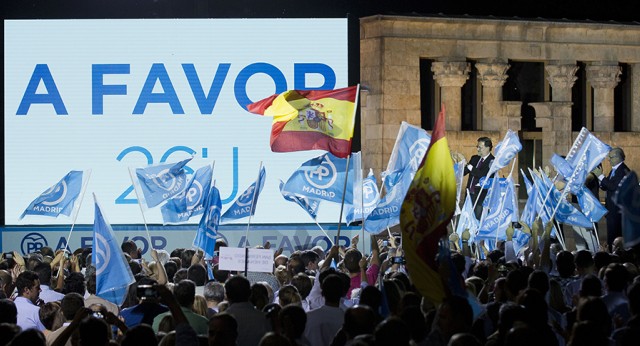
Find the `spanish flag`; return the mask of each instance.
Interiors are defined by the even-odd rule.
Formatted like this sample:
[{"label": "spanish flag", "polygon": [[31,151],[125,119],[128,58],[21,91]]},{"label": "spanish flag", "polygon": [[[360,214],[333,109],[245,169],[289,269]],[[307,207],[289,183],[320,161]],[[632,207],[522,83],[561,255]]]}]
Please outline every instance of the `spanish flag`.
[{"label": "spanish flag", "polygon": [[444,286],[438,273],[438,268],[435,259],[438,252],[438,244],[441,238],[447,234],[447,227],[455,211],[456,195],[456,184],[453,163],[445,133],[445,116],[443,107],[436,121],[430,144],[426,154],[413,180],[402,205],[400,218],[407,268],[416,287],[425,298],[436,304],[440,303],[445,296]]},{"label": "spanish flag", "polygon": [[252,113],[268,116],[273,116],[273,120],[270,143],[273,152],[287,152],[319,149],[328,151],[339,158],[346,158],[351,152],[351,144],[354,130],[356,105],[359,85],[335,90],[290,90],[280,94],[276,94],[257,102],[248,105],[247,110]]}]

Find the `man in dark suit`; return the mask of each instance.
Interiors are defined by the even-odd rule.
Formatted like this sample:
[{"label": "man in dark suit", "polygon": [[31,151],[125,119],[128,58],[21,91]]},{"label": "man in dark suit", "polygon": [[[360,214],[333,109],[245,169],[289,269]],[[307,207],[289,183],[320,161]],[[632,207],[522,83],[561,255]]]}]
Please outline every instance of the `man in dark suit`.
[{"label": "man in dark suit", "polygon": [[494,157],[491,153],[492,147],[492,142],[490,138],[486,137],[480,137],[477,142],[477,151],[478,155],[473,155],[465,168],[464,175],[469,175],[467,183],[467,188],[470,193],[472,203],[476,203],[476,199],[478,199],[474,212],[478,220],[480,219],[482,212],[482,204],[487,194],[487,189],[482,189],[479,185],[479,181],[482,177],[486,177]]},{"label": "man in dark suit", "polygon": [[608,155],[609,160],[612,168],[609,174],[605,177],[602,173],[602,169],[595,168],[593,173],[597,175],[600,182],[600,189],[606,192],[605,205],[608,211],[606,216],[607,230],[607,241],[610,251],[612,248],[612,244],[615,238],[621,236],[622,232],[622,226],[620,210],[617,205],[613,202],[613,198],[621,181],[630,171],[627,165],[624,163],[625,155],[622,149],[617,147],[612,149]]}]

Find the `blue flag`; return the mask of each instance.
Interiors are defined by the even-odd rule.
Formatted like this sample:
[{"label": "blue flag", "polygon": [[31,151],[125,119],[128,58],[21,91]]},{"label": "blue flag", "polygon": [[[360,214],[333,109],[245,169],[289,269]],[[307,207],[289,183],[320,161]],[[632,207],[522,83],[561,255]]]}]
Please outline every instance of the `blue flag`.
[{"label": "blue flag", "polygon": [[361,188],[357,187],[354,187],[354,204],[348,205],[347,208],[347,213],[346,220],[348,225],[354,222],[365,220],[377,204],[379,199],[379,191],[377,185],[377,181],[371,169],[368,176],[362,180]]},{"label": "blue flag", "polygon": [[403,171],[408,168],[415,174],[417,171],[425,155],[430,143],[431,137],[425,130],[419,127],[415,126],[403,121],[399,130],[394,147],[389,160],[386,171],[382,173],[385,188],[388,192],[398,181]]},{"label": "blue flag", "polygon": [[62,214],[68,216],[71,214],[75,201],[81,192],[83,171],[71,171],[57,183],[45,191],[28,205],[20,217],[21,220],[25,215],[40,215],[56,217]]},{"label": "blue flag", "polygon": [[607,155],[611,149],[611,147],[601,141],[587,130],[587,129],[583,127],[566,157],[566,162],[574,168],[578,168],[580,161],[584,159],[583,169],[587,172],[591,172]]},{"label": "blue flag", "polygon": [[473,237],[468,240],[473,243],[475,237],[474,236],[479,226],[479,222],[476,218],[473,208],[473,203],[469,193],[467,193],[465,199],[460,216],[456,229],[456,233],[459,235],[460,248],[462,248],[462,234],[464,230],[468,229],[471,236]]},{"label": "blue flag", "polygon": [[[341,203],[346,175],[346,169],[347,159],[339,158],[330,153],[328,153],[307,161],[298,168],[285,183],[284,190],[297,195],[309,198],[325,200],[330,202]],[[352,164],[349,168],[347,189],[346,187],[344,202],[348,204],[353,203],[353,187],[355,179],[355,171]],[[360,159],[358,157],[359,153],[353,153],[351,159],[355,161]]]},{"label": "blue flag", "polygon": [[561,199],[562,193],[558,190],[555,187],[551,181],[546,175],[542,174],[540,181],[543,184],[538,184],[538,188],[543,194],[547,194],[550,188],[551,192],[547,201],[547,207],[550,212],[553,212],[557,205],[560,204],[555,215],[555,219],[559,222],[587,228],[592,228],[593,226],[590,220],[565,199]]},{"label": "blue flag", "polygon": [[528,196],[527,200],[520,219],[523,222],[530,228],[533,226],[533,223],[538,213],[537,204],[537,190],[536,188],[527,177],[525,173],[521,170],[522,177],[525,183],[526,189]]},{"label": "blue flag", "polygon": [[221,213],[222,205],[219,191],[214,185],[210,190],[205,206],[205,210],[199,223],[197,232],[193,244],[194,246],[203,250],[207,258],[211,258],[214,257],[216,238],[217,233],[221,217]]},{"label": "blue flag", "polygon": [[625,246],[632,247],[640,243],[640,187],[637,175],[635,171],[632,171],[622,179],[614,196],[614,201],[620,208],[622,215],[622,234],[625,242]]},{"label": "blue flag", "polygon": [[245,190],[222,216],[222,222],[226,222],[230,220],[233,220],[251,216],[255,214],[256,207],[259,195],[263,188],[266,175],[266,170],[262,166],[258,179]]},{"label": "blue flag", "polygon": [[478,231],[476,235],[476,239],[494,239],[506,240],[506,235],[505,231],[512,221],[513,207],[512,203],[510,202],[513,198],[513,190],[509,188],[509,185],[506,179],[502,178],[498,179],[492,179],[492,184],[488,193],[491,195],[488,207],[488,212],[483,212]]},{"label": "blue flag", "polygon": [[608,213],[608,211],[602,204],[593,194],[589,189],[583,188],[576,193],[578,203],[582,212],[591,222],[595,223],[599,221],[602,217]]},{"label": "blue flag", "polygon": [[397,180],[395,185],[391,189],[387,190],[385,196],[381,198],[373,211],[369,214],[364,223],[364,230],[370,233],[376,234],[385,229],[396,225],[400,223],[400,211],[405,197],[411,185],[411,183],[415,174],[410,168],[406,168]]},{"label": "blue flag", "polygon": [[197,170],[187,185],[184,191],[173,198],[168,200],[166,204],[161,207],[162,218],[165,224],[186,222],[193,216],[199,215],[203,213],[208,195],[211,186],[212,174],[212,167],[208,165]]},{"label": "blue flag", "polygon": [[164,201],[177,195],[184,191],[186,184],[186,175],[184,167],[192,158],[175,163],[154,165],[143,168],[136,169],[136,175],[146,203],[149,208],[155,207]]},{"label": "blue flag", "polygon": [[492,176],[496,172],[502,168],[508,165],[515,156],[522,150],[522,146],[519,140],[517,133],[511,130],[507,130],[505,137],[501,142],[496,145],[495,152],[495,159],[491,163],[487,176]]},{"label": "blue flag", "polygon": [[107,221],[98,203],[94,193],[95,209],[93,243],[93,251],[92,262],[96,269],[96,295],[109,301],[119,306],[122,304],[126,296],[129,285],[135,281],[129,265],[114,235],[112,227]]},{"label": "blue flag", "polygon": [[299,196],[284,190],[284,182],[280,180],[280,185],[279,185],[281,193],[286,200],[296,203],[308,213],[312,219],[316,219],[318,210],[320,205],[320,200],[316,199],[308,198],[301,196]]}]

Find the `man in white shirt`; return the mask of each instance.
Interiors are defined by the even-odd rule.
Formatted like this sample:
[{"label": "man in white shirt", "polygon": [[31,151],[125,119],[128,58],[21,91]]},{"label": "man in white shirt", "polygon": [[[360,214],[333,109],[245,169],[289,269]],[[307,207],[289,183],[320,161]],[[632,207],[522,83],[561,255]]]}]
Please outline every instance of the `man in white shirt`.
[{"label": "man in white shirt", "polygon": [[321,282],[322,294],[325,301],[325,305],[317,309],[307,312],[307,323],[305,327],[304,336],[309,342],[310,346],[316,346],[329,345],[332,341],[334,336],[342,326],[344,319],[344,311],[339,307],[341,297],[344,295],[343,282],[339,275],[331,274]]},{"label": "man in white shirt", "polygon": [[18,312],[17,319],[17,325],[24,330],[34,328],[41,331],[46,330],[39,318],[39,312],[40,308],[36,305],[39,299],[39,295],[41,291],[40,282],[36,273],[32,271],[24,271],[16,278],[16,287],[19,295],[14,301]]},{"label": "man in white shirt", "polygon": [[48,264],[43,262],[35,266],[34,270],[37,274],[41,285],[41,292],[39,297],[44,303],[60,301],[64,296],[64,294],[54,291],[50,286],[52,275],[51,266]]}]

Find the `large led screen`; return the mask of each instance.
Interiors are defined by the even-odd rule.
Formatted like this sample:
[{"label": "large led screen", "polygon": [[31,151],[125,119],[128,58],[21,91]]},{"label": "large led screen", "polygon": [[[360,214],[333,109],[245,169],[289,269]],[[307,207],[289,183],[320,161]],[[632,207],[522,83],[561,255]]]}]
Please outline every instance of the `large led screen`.
[{"label": "large led screen", "polygon": [[[9,20],[4,22],[4,144],[5,224],[10,225],[37,224],[71,224],[72,217],[20,216],[29,203],[72,170],[92,170],[76,223],[93,224],[95,195],[112,224],[143,224],[162,224],[160,208],[139,210],[129,170],[163,162],[175,162],[193,155],[188,171],[215,163],[213,175],[223,201],[223,212],[257,177],[260,163],[266,168],[266,180],[252,223],[313,223],[301,208],[283,199],[278,189],[279,179],[286,180],[301,163],[324,152],[271,153],[269,145],[271,118],[248,113],[243,106],[282,91],[293,89],[332,89],[347,86],[347,19],[140,19],[136,20]],[[339,204],[322,203],[317,221],[336,223]],[[200,217],[193,217],[190,222],[197,223]]]}]

